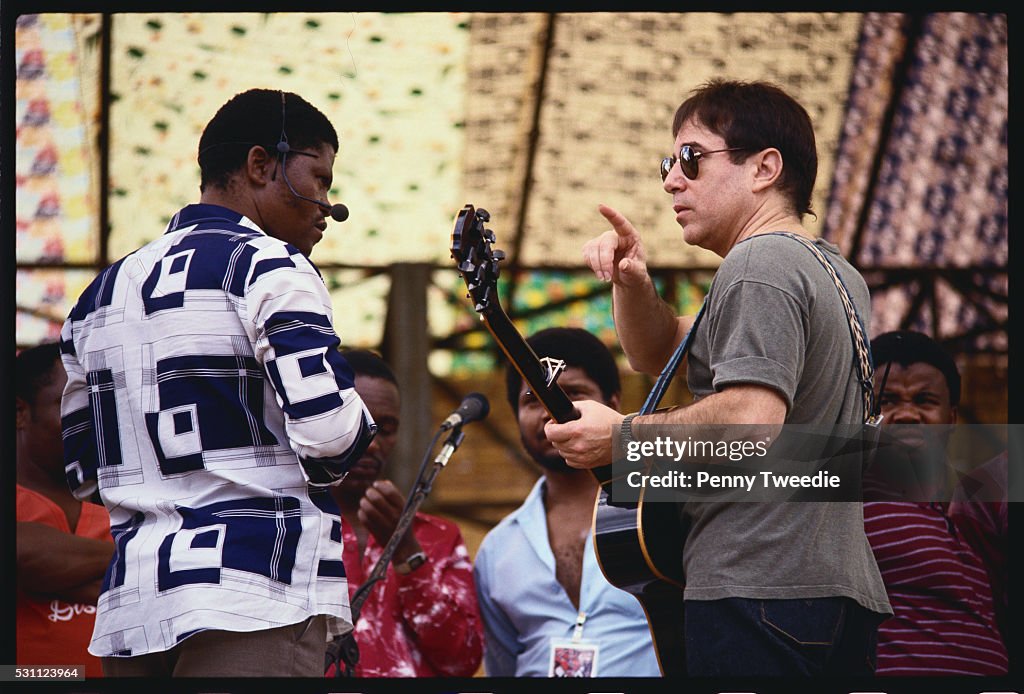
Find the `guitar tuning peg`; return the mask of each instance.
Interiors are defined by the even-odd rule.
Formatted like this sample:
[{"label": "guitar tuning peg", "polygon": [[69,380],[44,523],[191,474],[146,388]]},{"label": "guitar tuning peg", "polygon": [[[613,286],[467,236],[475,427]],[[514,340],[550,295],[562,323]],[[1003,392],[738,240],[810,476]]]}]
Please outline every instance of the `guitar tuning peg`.
[{"label": "guitar tuning peg", "polygon": [[490,221],[490,215],[488,211],[482,208],[477,208],[476,217],[480,220],[486,223],[486,222]]},{"label": "guitar tuning peg", "polygon": [[471,273],[475,271],[476,267],[470,260],[464,260],[458,267],[459,271],[465,273]]},{"label": "guitar tuning peg", "polygon": [[496,263],[506,258],[506,253],[501,250],[493,250],[493,257]]},{"label": "guitar tuning peg", "polygon": [[496,242],[496,237],[493,231],[489,229],[484,229],[482,236],[487,242],[492,243]]}]

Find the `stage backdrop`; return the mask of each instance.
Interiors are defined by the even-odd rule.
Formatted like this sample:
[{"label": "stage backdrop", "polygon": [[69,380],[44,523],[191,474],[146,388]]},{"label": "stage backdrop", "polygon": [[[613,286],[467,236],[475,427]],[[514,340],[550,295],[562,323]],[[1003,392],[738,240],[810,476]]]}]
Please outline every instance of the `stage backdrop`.
[{"label": "stage backdrop", "polygon": [[[525,460],[501,393],[499,352],[473,312],[448,254],[455,215],[467,202],[490,210],[498,247],[510,255],[499,293],[524,334],[552,324],[587,327],[617,350],[607,287],[582,267],[581,244],[607,227],[595,208],[600,201],[618,207],[643,231],[658,288],[683,312],[697,309],[719,261],[715,255],[683,245],[657,171],[661,157],[671,153],[673,111],[692,88],[712,77],[773,80],[792,92],[808,109],[817,133],[820,165],[809,229],[838,243],[865,274],[873,293],[873,334],[903,326],[923,330],[947,343],[965,370],[965,421],[1005,421],[1008,305],[1008,60],[1006,15],[966,13],[323,13],[277,13],[128,13],[105,18],[95,14],[21,15],[15,30],[17,345],[24,346],[55,338],[71,304],[100,268],[160,234],[176,209],[198,199],[197,142],[203,125],[230,95],[253,86],[298,91],[332,119],[341,137],[331,196],[351,208],[350,220],[332,224],[314,254],[331,292],[340,333],[349,346],[380,347],[396,262],[428,265],[427,311],[434,412],[415,414],[434,422],[471,390],[487,391],[496,412],[459,452],[459,463],[439,481],[432,500],[459,517],[474,549],[473,516],[481,531],[521,499],[538,474]],[[626,375],[623,406],[636,410],[650,382]],[[101,106],[109,103],[109,145],[101,148]],[[109,163],[109,182],[100,191],[103,158]],[[681,386],[666,397],[674,402],[686,399]],[[109,44],[109,74],[100,70]],[[109,226],[100,228],[104,201]]]}]

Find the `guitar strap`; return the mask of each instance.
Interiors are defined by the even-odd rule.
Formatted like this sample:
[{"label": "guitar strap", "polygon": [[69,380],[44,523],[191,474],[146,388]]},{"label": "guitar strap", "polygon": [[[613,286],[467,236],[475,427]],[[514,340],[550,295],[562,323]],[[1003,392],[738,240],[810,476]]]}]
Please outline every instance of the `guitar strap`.
[{"label": "guitar strap", "polygon": [[707,303],[707,295],[697,314],[691,327],[666,364],[648,395],[643,405],[637,414],[642,415],[650,414],[656,409],[680,365],[683,358],[690,348],[692,337],[695,333],[703,316]]},{"label": "guitar strap", "polygon": [[[882,418],[880,404],[875,401],[873,385],[874,370],[871,352],[865,336],[865,330],[860,316],[845,284],[826,255],[811,242],[803,237],[787,232],[770,232],[774,235],[786,236],[799,242],[812,252],[829,275],[836,287],[847,316],[861,388],[864,414],[864,424],[877,432]],[[695,333],[706,308],[708,297],[706,296],[689,331],[666,364],[640,410],[637,414],[642,415],[651,413],[656,409],[690,346],[692,337]]]},{"label": "guitar strap", "polygon": [[845,284],[826,255],[813,243],[805,238],[788,232],[772,232],[772,234],[788,237],[799,242],[812,252],[829,275],[838,290],[848,321],[861,388],[865,424],[876,426],[881,421],[879,404],[875,402],[873,384],[874,369],[872,356],[865,334],[863,323]]}]

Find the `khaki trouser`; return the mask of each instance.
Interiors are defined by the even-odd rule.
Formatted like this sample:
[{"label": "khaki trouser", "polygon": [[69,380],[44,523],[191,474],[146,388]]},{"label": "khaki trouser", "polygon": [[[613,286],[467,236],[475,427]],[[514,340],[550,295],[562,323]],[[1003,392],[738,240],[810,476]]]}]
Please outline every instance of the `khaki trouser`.
[{"label": "khaki trouser", "polygon": [[131,657],[102,657],[104,676],[112,677],[323,677],[326,642],[326,616],[318,615],[292,625],[266,630],[243,632],[208,630],[190,636],[170,650]]}]

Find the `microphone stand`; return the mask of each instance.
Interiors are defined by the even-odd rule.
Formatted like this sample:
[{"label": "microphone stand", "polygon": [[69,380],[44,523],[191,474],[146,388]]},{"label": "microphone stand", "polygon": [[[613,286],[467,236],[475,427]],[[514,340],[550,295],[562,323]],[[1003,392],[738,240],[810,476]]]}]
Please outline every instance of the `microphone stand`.
[{"label": "microphone stand", "polygon": [[427,466],[429,455],[444,430],[443,425],[434,436],[424,456],[418,474],[395,529],[369,576],[356,592],[351,600],[352,629],[334,638],[327,646],[325,670],[333,663],[336,668],[335,677],[353,677],[359,658],[358,646],[355,640],[355,629],[361,609],[374,585],[386,575],[388,565],[410,526],[419,507],[431,491],[433,482],[464,439],[461,422],[451,427],[449,435],[429,470]]}]

